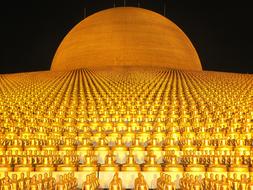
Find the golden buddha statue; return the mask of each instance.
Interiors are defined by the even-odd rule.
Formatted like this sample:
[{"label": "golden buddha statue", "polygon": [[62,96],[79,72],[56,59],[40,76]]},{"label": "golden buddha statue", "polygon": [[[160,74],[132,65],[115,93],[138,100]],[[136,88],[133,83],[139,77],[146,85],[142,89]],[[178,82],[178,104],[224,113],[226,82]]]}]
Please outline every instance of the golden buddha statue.
[{"label": "golden buddha statue", "polygon": [[[32,134],[30,129],[27,125],[26,127],[25,125],[24,130],[21,135],[21,138],[27,140],[30,138],[32,138],[30,137],[34,134]],[[34,123],[31,123],[31,125],[34,125]]]},{"label": "golden buddha statue", "polygon": [[42,180],[43,186],[43,188],[47,190],[48,188],[49,190],[49,182],[48,173],[44,173],[44,179]]},{"label": "golden buddha statue", "polygon": [[11,187],[11,181],[8,176],[5,176],[1,181],[1,190],[12,190]]},{"label": "golden buddha statue", "polygon": [[90,175],[86,175],[86,179],[82,186],[82,190],[94,190],[95,188],[93,185],[93,183],[91,179],[91,176]]},{"label": "golden buddha statue", "polygon": [[199,151],[214,151],[215,150],[215,146],[211,145],[211,143],[209,139],[204,139],[205,140],[202,140],[200,148],[199,146]]},{"label": "golden buddha statue", "polygon": [[248,180],[246,175],[244,174],[242,174],[241,177],[240,184],[239,182],[240,186],[239,184],[239,189],[244,190],[248,190]]},{"label": "golden buddha statue", "polygon": [[12,154],[12,159],[11,164],[15,165],[19,164],[20,158],[19,160],[20,156],[20,154],[19,156],[17,149],[14,154],[13,156]]},{"label": "golden buddha statue", "polygon": [[117,121],[116,125],[118,132],[124,132],[128,129],[127,124],[123,121],[121,117],[120,116],[118,123]]},{"label": "golden buddha statue", "polygon": [[203,172],[204,174],[205,170],[205,166],[200,164],[199,165],[198,157],[197,155],[193,155],[192,158],[192,163],[191,163],[188,165],[187,166],[185,169],[186,172]]},{"label": "golden buddha statue", "polygon": [[253,176],[250,176],[247,184],[248,189],[246,190],[253,190]]},{"label": "golden buddha statue", "polygon": [[230,139],[233,140],[235,140],[239,138],[239,133],[236,132],[236,128],[232,126],[231,125],[228,129],[226,136]]},{"label": "golden buddha statue", "polygon": [[79,121],[77,125],[79,129],[80,126],[79,132],[78,130],[78,139],[80,140],[84,138],[89,138],[92,134],[90,131],[90,129],[87,125],[87,123],[83,121],[81,124]]},{"label": "golden buddha statue", "polygon": [[42,158],[42,164],[40,164],[36,165],[35,170],[38,171],[44,171],[46,172],[51,171],[55,171],[55,168],[53,164],[53,160],[48,158],[50,157],[49,156],[47,151],[45,151],[45,153],[43,157]]},{"label": "golden buddha statue", "polygon": [[40,190],[44,190],[45,189],[44,186],[42,175],[43,174],[39,174],[38,176],[38,180],[36,180],[37,185],[37,189]]},{"label": "golden buddha statue", "polygon": [[239,181],[236,173],[234,173],[233,176],[232,185],[232,189],[237,190],[239,190],[240,180]]},{"label": "golden buddha statue", "polygon": [[236,144],[234,148],[234,151],[239,152],[240,155],[242,155],[247,152],[250,152],[251,148],[251,146],[246,146],[245,144],[245,140],[243,139],[237,139],[236,142]]},{"label": "golden buddha statue", "polygon": [[121,135],[118,130],[116,126],[114,125],[112,128],[112,132],[111,132],[107,135],[107,139],[109,143],[109,144],[114,145],[116,143],[117,139],[121,137]]},{"label": "golden buddha statue", "polygon": [[165,179],[165,175],[162,171],[160,174],[160,175],[159,179],[158,177],[156,182],[157,188],[157,190],[162,190],[163,188],[163,184]]},{"label": "golden buddha statue", "polygon": [[75,176],[74,172],[70,172],[72,173],[69,173],[69,179],[71,183],[71,188],[73,189],[77,189],[78,185],[78,181],[76,177]]},{"label": "golden buddha statue", "polygon": [[202,186],[200,181],[199,176],[195,176],[194,182],[193,186],[194,184],[194,189],[197,190],[202,190]]},{"label": "golden buddha statue", "polygon": [[190,126],[186,126],[184,132],[183,131],[182,137],[188,139],[193,139],[195,136],[195,131],[194,133]]},{"label": "golden buddha statue", "polygon": [[63,177],[61,174],[59,177],[59,181],[57,182],[55,187],[56,189],[57,190],[66,190],[66,185],[63,179]]},{"label": "golden buddha statue", "polygon": [[150,132],[148,132],[147,127],[147,126],[143,124],[141,128],[141,131],[136,134],[136,139],[139,139],[140,143],[142,144],[146,143],[151,136]]},{"label": "golden buddha statue", "polygon": [[59,151],[64,153],[68,151],[75,151],[76,149],[76,147],[74,146],[71,138],[66,138],[63,145],[59,146]]},{"label": "golden buddha statue", "polygon": [[184,172],[182,176],[179,180],[179,185],[180,189],[186,189],[187,187],[187,181],[189,177],[189,174]]},{"label": "golden buddha statue", "polygon": [[31,186],[31,181],[30,172],[26,172],[26,177],[24,179],[24,185],[25,189],[30,189],[31,188],[30,184]]},{"label": "golden buddha statue", "polygon": [[10,146],[7,146],[7,152],[9,149],[12,153],[13,154],[14,154],[16,150],[17,150],[20,155],[21,151],[23,151],[23,149],[20,139],[16,138],[12,140],[12,142]]},{"label": "golden buddha statue", "polygon": [[50,190],[54,190],[56,186],[56,181],[54,177],[53,178],[52,173],[50,170],[49,174],[48,183],[48,189]]},{"label": "golden buddha statue", "polygon": [[105,118],[105,120],[102,124],[103,129],[106,131],[111,131],[113,128],[113,124],[114,123],[110,122],[109,118]]},{"label": "golden buddha statue", "polygon": [[249,171],[248,165],[244,165],[242,162],[242,159],[240,155],[239,156],[239,152],[236,152],[234,156],[231,159],[231,164],[229,168],[229,172],[240,172],[241,174],[244,173],[248,173]]},{"label": "golden buddha statue", "polygon": [[65,156],[64,154],[64,159],[63,164],[58,165],[57,167],[57,171],[77,171],[77,169],[76,165],[72,163],[71,157],[69,153],[68,152]]},{"label": "golden buddha statue", "polygon": [[106,135],[102,127],[103,126],[98,126],[98,127],[95,132],[91,133],[94,134],[89,138],[93,141],[91,142],[96,142],[96,143],[100,141],[98,140],[105,138]]},{"label": "golden buddha statue", "polygon": [[9,163],[6,157],[5,152],[0,156],[0,172],[8,172],[12,171],[11,163]]},{"label": "golden buddha statue", "polygon": [[108,155],[107,155],[105,160],[105,164],[102,164],[100,167],[100,171],[111,171],[115,172],[120,170],[119,169],[118,163],[117,165],[114,161],[115,160],[113,155],[111,154],[113,153],[108,153]]},{"label": "golden buddha statue", "polygon": [[100,184],[99,185],[99,180],[96,175],[96,173],[92,173],[91,176],[91,178],[93,182],[93,186],[96,188],[98,188]]},{"label": "golden buddha statue", "polygon": [[34,151],[39,151],[40,149],[40,147],[38,143],[38,140],[33,138],[34,139],[29,139],[29,141],[28,145],[24,146],[24,150],[27,151],[32,151],[33,155],[34,153]]},{"label": "golden buddha statue", "polygon": [[49,138],[48,140],[47,138],[46,145],[42,146],[42,150],[45,151],[58,151],[58,145],[56,144],[56,140],[52,138]]},{"label": "golden buddha statue", "polygon": [[177,130],[178,126],[178,124],[174,122],[171,127],[170,129],[169,127],[169,132],[167,133],[167,137],[170,138],[175,139],[173,140],[178,141],[181,136],[180,132]]},{"label": "golden buddha statue", "polygon": [[166,138],[165,142],[164,151],[180,151],[180,147],[176,144],[174,139],[172,138]]},{"label": "golden buddha statue", "polygon": [[156,130],[152,133],[152,137],[153,139],[157,139],[157,140],[159,143],[163,141],[164,141],[164,140],[166,136],[165,132],[162,132],[161,126],[157,125],[159,126],[156,126]]},{"label": "golden buddha statue", "polygon": [[224,138],[222,139],[218,142],[218,147],[215,149],[220,152],[221,152],[221,153],[223,156],[226,151],[232,151],[233,147],[228,145],[227,142],[226,138],[222,137]]},{"label": "golden buddha statue", "polygon": [[186,143],[181,147],[182,151],[197,151],[197,147],[194,145],[193,144],[193,139],[185,138],[183,136],[182,141]]},{"label": "golden buddha statue", "polygon": [[216,153],[212,158],[211,163],[207,169],[207,172],[212,172],[217,173],[215,172],[226,173],[227,171],[227,167],[224,165],[220,164],[219,158],[217,154],[217,151]]},{"label": "golden buddha statue", "polygon": [[180,172],[180,173],[184,171],[184,169],[182,165],[178,164],[178,159],[175,155],[171,154],[173,155],[170,155],[168,159],[166,159],[166,162],[164,167],[164,171],[167,172]]},{"label": "golden buddha statue", "polygon": [[170,175],[165,175],[164,183],[162,184],[160,185],[162,185],[162,189],[171,190],[176,190],[176,186],[174,182],[173,183]]},{"label": "golden buddha statue", "polygon": [[129,152],[134,155],[135,159],[138,164],[140,164],[144,163],[145,151],[145,147],[140,144],[140,140],[137,138],[135,138],[133,143],[132,144],[129,148]]},{"label": "golden buddha statue", "polygon": [[146,181],[145,180],[143,175],[139,173],[137,179],[135,179],[135,184],[134,189],[137,190],[148,190],[149,189]]},{"label": "golden buddha statue", "polygon": [[194,175],[192,174],[190,175],[189,176],[186,181],[186,189],[194,189],[195,182]]},{"label": "golden buddha statue", "polygon": [[21,172],[26,172],[30,173],[28,172],[34,171],[34,168],[31,163],[28,163],[28,157],[26,153],[24,152],[21,158],[21,164],[17,165],[16,166],[15,164],[14,171]]},{"label": "golden buddha statue", "polygon": [[101,138],[100,140],[99,138],[99,142],[94,149],[95,153],[96,154],[98,159],[98,163],[101,163],[99,164],[105,163],[105,158],[108,153],[109,153],[110,149],[110,148],[107,143],[105,138]]},{"label": "golden buddha statue", "polygon": [[84,160],[83,164],[79,165],[78,166],[78,171],[89,171],[94,172],[98,170],[97,164],[96,161],[93,161],[92,156],[88,155],[87,154],[84,158]]},{"label": "golden buddha statue", "polygon": [[131,152],[128,156],[127,161],[121,168],[121,171],[139,171],[141,170],[140,165],[135,163],[134,159],[134,155],[131,154]]},{"label": "golden buddha statue", "polygon": [[160,164],[157,164],[155,160],[156,160],[156,155],[152,154],[150,154],[148,155],[148,159],[147,163],[145,163],[142,169],[144,171],[150,171],[161,172],[162,170],[162,168]]},{"label": "golden buddha statue", "polygon": [[128,125],[127,130],[122,136],[122,139],[123,143],[128,145],[131,144],[133,138],[134,140],[135,138],[135,134],[136,136],[135,131],[134,133],[131,126],[129,126]]},{"label": "golden buddha statue", "polygon": [[204,175],[204,177],[201,182],[202,188],[203,189],[209,189],[209,179],[207,171]]},{"label": "golden buddha statue", "polygon": [[21,190],[25,190],[25,182],[24,173],[21,173],[20,178],[18,180],[18,189]]},{"label": "golden buddha statue", "polygon": [[219,185],[219,189],[222,190],[228,190],[232,187],[229,187],[229,185],[225,176],[226,175],[222,175],[222,177],[221,181]]},{"label": "golden buddha statue", "polygon": [[150,141],[149,145],[146,148],[148,154],[152,154],[156,155],[156,160],[158,163],[162,163],[163,162],[162,157],[163,157],[162,146],[161,146],[156,138],[152,138]]},{"label": "golden buddha statue", "polygon": [[16,174],[12,174],[11,185],[11,190],[18,190],[19,189],[18,184],[17,175]]},{"label": "golden buddha statue", "polygon": [[117,141],[116,145],[111,148],[111,149],[113,153],[113,155],[117,156],[116,157],[116,162],[120,164],[126,163],[125,162],[128,151],[128,149],[125,144],[124,145],[120,136],[118,139],[117,137]]},{"label": "golden buddha statue", "polygon": [[117,171],[114,175],[112,180],[109,185],[109,190],[122,190],[122,180],[118,177],[118,173]]},{"label": "golden buddha statue", "polygon": [[89,152],[93,150],[92,144],[90,143],[88,138],[83,138],[81,143],[79,143],[81,144],[77,146],[77,154],[81,156],[81,157],[86,156]]}]

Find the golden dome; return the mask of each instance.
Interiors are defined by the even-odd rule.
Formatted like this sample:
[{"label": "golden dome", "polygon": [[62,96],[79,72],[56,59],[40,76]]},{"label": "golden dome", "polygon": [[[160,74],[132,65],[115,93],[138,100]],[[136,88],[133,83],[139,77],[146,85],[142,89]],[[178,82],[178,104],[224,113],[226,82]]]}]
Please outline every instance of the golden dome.
[{"label": "golden dome", "polygon": [[200,61],[196,51],[190,41],[180,28],[176,26],[173,22],[162,16],[154,12],[139,8],[125,7],[104,10],[88,17],[75,26],[64,39],[60,45],[54,57],[51,68],[52,71],[71,70],[85,68],[115,66],[155,66],[179,69],[196,70],[202,70]]}]

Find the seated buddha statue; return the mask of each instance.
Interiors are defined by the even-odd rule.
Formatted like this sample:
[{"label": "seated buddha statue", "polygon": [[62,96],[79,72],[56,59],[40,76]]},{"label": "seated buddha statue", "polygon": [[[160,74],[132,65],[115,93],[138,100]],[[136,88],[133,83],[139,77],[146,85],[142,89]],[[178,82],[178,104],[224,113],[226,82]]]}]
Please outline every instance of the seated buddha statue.
[{"label": "seated buddha statue", "polygon": [[90,142],[88,138],[83,138],[81,142],[77,147],[77,153],[81,158],[86,155],[91,151],[93,150],[92,144]]},{"label": "seated buddha statue", "polygon": [[232,158],[229,169],[229,172],[239,172],[243,174],[244,173],[248,173],[249,171],[248,165],[244,165],[242,162],[242,159],[239,153],[240,152],[236,152],[234,156]]},{"label": "seated buddha statue", "polygon": [[118,177],[118,173],[117,171],[114,175],[112,180],[109,185],[109,190],[122,190],[122,182],[121,178]]},{"label": "seated buddha statue", "polygon": [[54,166],[53,161],[54,160],[50,159],[50,154],[49,156],[47,151],[46,150],[42,158],[42,164],[40,164],[36,165],[35,170],[38,171],[44,171],[46,172],[51,171],[55,171],[55,167]]},{"label": "seated buddha statue", "polygon": [[141,127],[141,131],[136,134],[136,138],[140,140],[138,141],[142,144],[148,143],[147,142],[149,138],[150,140],[151,135],[149,131],[147,130],[147,126],[142,124],[143,126]]},{"label": "seated buddha statue", "polygon": [[215,172],[225,173],[227,172],[227,168],[226,166],[221,164],[219,160],[219,158],[217,154],[217,151],[216,154],[212,157],[211,164],[208,166],[207,171],[208,172],[217,173]]},{"label": "seated buddha statue", "polygon": [[8,145],[7,147],[7,151],[9,151],[9,149],[12,153],[13,154],[14,154],[16,150],[17,150],[20,155],[21,151],[23,151],[22,142],[20,139],[16,138],[12,140],[11,145]]},{"label": "seated buddha statue", "polygon": [[123,143],[127,145],[127,146],[131,145],[132,141],[132,139],[135,139],[135,134],[136,136],[135,131],[134,133],[131,126],[129,126],[128,125],[127,130],[122,136],[122,139]]},{"label": "seated buddha statue", "polygon": [[139,164],[135,163],[134,157],[135,156],[130,153],[127,158],[127,162],[126,163],[122,165],[121,170],[122,171],[140,171],[141,169]]},{"label": "seated buddha statue", "polygon": [[96,160],[93,160],[92,156],[88,154],[84,156],[84,162],[80,165],[78,167],[78,171],[87,171],[91,172],[89,171],[95,172],[99,169],[98,168]]},{"label": "seated buddha statue", "polygon": [[192,154],[192,162],[189,164],[187,166],[185,170],[185,171],[190,172],[205,172],[205,166],[200,164],[199,165],[198,156],[194,154],[193,156]]},{"label": "seated buddha statue", "polygon": [[149,188],[147,183],[146,180],[145,180],[143,175],[139,175],[137,179],[135,179],[135,182],[134,189],[139,190],[148,190]]},{"label": "seated buddha statue", "polygon": [[156,160],[156,155],[151,153],[150,153],[147,158],[148,158],[146,163],[144,165],[142,169],[144,171],[150,171],[161,172],[162,170],[162,168],[160,164],[157,164],[155,160]]},{"label": "seated buddha statue", "polygon": [[55,139],[54,138],[50,138],[46,140],[46,145],[42,146],[42,150],[45,151],[51,151],[49,150],[54,151],[58,151],[58,145]]},{"label": "seated buddha statue", "polygon": [[161,146],[156,138],[152,138],[151,140],[150,138],[150,142],[149,144],[146,148],[148,154],[152,154],[156,155],[156,160],[158,163],[162,163],[163,162],[162,157],[163,152],[162,151],[162,146]]},{"label": "seated buddha statue", "polygon": [[144,163],[145,153],[145,148],[144,146],[140,144],[140,140],[137,138],[135,138],[133,143],[132,144],[129,148],[129,150],[130,154],[134,155],[135,159],[138,164],[140,164]]},{"label": "seated buddha statue", "polygon": [[238,153],[241,155],[242,155],[247,152],[250,152],[251,146],[249,146],[245,145],[245,140],[243,139],[237,139],[236,142],[234,149],[234,151],[240,152]]},{"label": "seated buddha statue", "polygon": [[28,162],[28,157],[26,153],[24,152],[21,157],[21,163],[17,165],[14,166],[14,171],[19,172],[29,172],[34,171],[34,168],[32,164]]},{"label": "seated buddha statue", "polygon": [[5,152],[0,156],[0,172],[8,172],[12,171],[11,163],[9,163],[6,157]]},{"label": "seated buddha statue", "polygon": [[98,163],[103,164],[101,163],[105,163],[105,158],[108,153],[109,153],[110,149],[110,147],[109,147],[107,142],[105,138],[101,138],[100,140],[99,138],[99,143],[94,147],[94,151],[98,158]]},{"label": "seated buddha statue", "polygon": [[115,144],[117,140],[117,138],[120,138],[121,136],[121,135],[118,130],[116,126],[114,125],[112,128],[112,132],[111,132],[107,135],[107,139],[110,146],[116,145]]},{"label": "seated buddha statue", "polygon": [[116,158],[116,162],[120,164],[121,164],[125,163],[128,151],[128,149],[124,143],[123,145],[122,139],[120,136],[118,139],[117,137],[117,141],[116,143],[111,149],[113,153],[114,156],[115,154]]},{"label": "seated buddha statue", "polygon": [[119,169],[119,165],[114,162],[115,159],[112,153],[110,151],[106,157],[105,162],[104,164],[101,164],[100,169],[100,171],[110,171],[114,172],[119,171],[120,167]]},{"label": "seated buddha statue", "polygon": [[184,170],[183,166],[178,163],[178,160],[177,155],[176,157],[173,153],[166,161],[164,168],[164,171],[167,172],[183,172]]},{"label": "seated buddha statue", "polygon": [[76,166],[72,161],[71,156],[69,152],[68,151],[66,155],[64,155],[63,164],[59,164],[57,167],[57,171],[77,171],[77,167]]}]

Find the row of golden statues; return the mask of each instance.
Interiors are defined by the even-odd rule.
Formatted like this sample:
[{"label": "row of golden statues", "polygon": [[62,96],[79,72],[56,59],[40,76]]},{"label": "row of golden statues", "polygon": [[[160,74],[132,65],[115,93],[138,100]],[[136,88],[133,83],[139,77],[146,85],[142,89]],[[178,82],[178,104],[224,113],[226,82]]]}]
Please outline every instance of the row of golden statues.
[{"label": "row of golden statues", "polygon": [[[112,73],[107,74],[85,70],[80,70],[67,73],[55,73],[55,76],[49,76],[39,79],[35,77],[27,77],[20,81],[18,76],[2,76],[1,85],[1,92],[0,110],[3,123],[12,126],[16,124],[22,125],[26,125],[30,123],[35,125],[48,124],[58,125],[62,126],[82,123],[82,118],[86,121],[91,121],[94,119],[106,121],[108,119],[114,121],[131,121],[135,120],[140,121],[155,121],[158,119],[165,120],[171,117],[178,122],[186,120],[192,125],[197,120],[205,120],[210,118],[215,125],[223,120],[227,124],[236,117],[239,124],[245,123],[247,119],[251,119],[252,113],[252,102],[251,95],[252,77],[248,76],[236,75],[232,77],[223,76],[223,82],[219,81],[220,76],[217,74],[205,74],[177,71],[146,71],[126,75],[125,73]],[[22,83],[22,88],[18,87]],[[44,119],[49,121],[42,121]]]},{"label": "row of golden statues", "polygon": [[[50,171],[85,171],[89,170],[98,171],[102,171],[113,170],[111,171],[125,170],[140,171],[138,170],[148,171],[152,170],[157,171],[170,171],[170,168],[176,168],[180,171],[185,170],[209,171],[216,170],[225,171],[241,170],[246,172],[253,171],[253,152],[250,146],[245,145],[245,140],[239,140],[239,146],[233,147],[227,144],[224,139],[218,142],[219,146],[216,148],[208,143],[198,149],[194,145],[187,143],[181,147],[173,143],[173,138],[165,147],[158,143],[157,139],[153,139],[147,146],[140,144],[139,139],[135,139],[135,142],[129,146],[123,143],[121,138],[117,138],[116,144],[112,146],[105,143],[105,139],[101,138],[97,144],[93,145],[84,138],[83,143],[76,151],[75,145],[67,143],[58,150],[55,144],[45,145],[46,150],[40,150],[36,145],[24,145],[28,150],[23,150],[22,146],[17,144],[18,140],[16,139],[13,140],[14,144],[7,147],[1,147],[0,154],[0,171],[41,171],[45,170]],[[27,140],[29,142],[34,140]],[[70,142],[68,138],[67,142]]]},{"label": "row of golden statues", "polygon": [[[196,175],[185,173],[179,178],[178,185],[172,180],[171,176],[165,173],[160,173],[160,177],[156,179],[156,184],[157,190],[174,190],[178,189],[185,190],[239,190],[253,190],[253,177],[248,177],[245,175],[238,176],[237,173],[230,177],[223,175],[219,176],[218,174],[209,174],[205,173],[204,177]],[[23,172],[18,179],[17,174],[12,174],[11,179],[6,171],[4,176],[0,182],[0,189],[3,190],[76,190],[78,187],[78,181],[74,174],[75,173],[70,173],[58,176],[58,180],[52,176],[52,172],[48,173],[40,174],[36,174],[31,177],[29,172],[26,173],[26,177]],[[100,188],[99,179],[96,173],[92,173],[87,175],[82,183],[82,190],[94,190]],[[119,176],[118,172],[115,173],[111,180],[108,181],[109,185],[109,190],[123,190],[122,180]],[[148,190],[149,188],[144,176],[139,172],[137,178],[133,181],[135,190]]]},{"label": "row of golden statues", "polygon": [[[226,183],[231,183],[230,176],[236,173],[252,177],[253,164],[253,78],[249,75],[169,70],[160,68],[137,68],[133,71],[122,70],[93,70],[85,69],[68,72],[42,73],[25,73],[14,75],[0,75],[0,172],[31,172],[56,172],[103,172],[172,172],[180,174],[195,172],[202,174],[209,172],[213,175],[219,173],[218,179],[208,176],[209,184],[208,189],[213,189],[213,185],[225,190]],[[189,175],[182,178],[180,185],[182,189],[203,188],[202,180],[197,177]],[[174,189],[174,177],[163,173],[157,181],[157,187],[161,189]],[[98,187],[98,178],[92,174],[86,177],[87,185],[93,189]],[[116,173],[109,185],[116,190],[122,188],[122,182]],[[137,181],[142,185],[139,189],[147,189],[148,182],[140,174]],[[65,181],[72,176],[63,177],[61,181]],[[35,182],[39,180],[41,176],[36,176]],[[226,179],[220,175],[226,175]],[[164,184],[170,186],[165,188]]]}]

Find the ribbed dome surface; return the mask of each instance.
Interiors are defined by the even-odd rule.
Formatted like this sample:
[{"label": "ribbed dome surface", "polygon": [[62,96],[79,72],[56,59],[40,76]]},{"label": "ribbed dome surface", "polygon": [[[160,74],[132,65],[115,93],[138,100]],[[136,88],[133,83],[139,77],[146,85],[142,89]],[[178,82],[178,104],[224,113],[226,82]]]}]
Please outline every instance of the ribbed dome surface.
[{"label": "ribbed dome surface", "polygon": [[51,70],[57,71],[61,70],[63,71],[84,68],[116,66],[155,66],[172,68],[176,69],[197,70],[202,70],[201,64],[197,53],[192,44],[185,34],[172,22],[166,18],[154,12],[140,8],[124,7],[104,10],[88,17],[74,27],[64,39],[60,45],[56,53],[52,63]]}]

